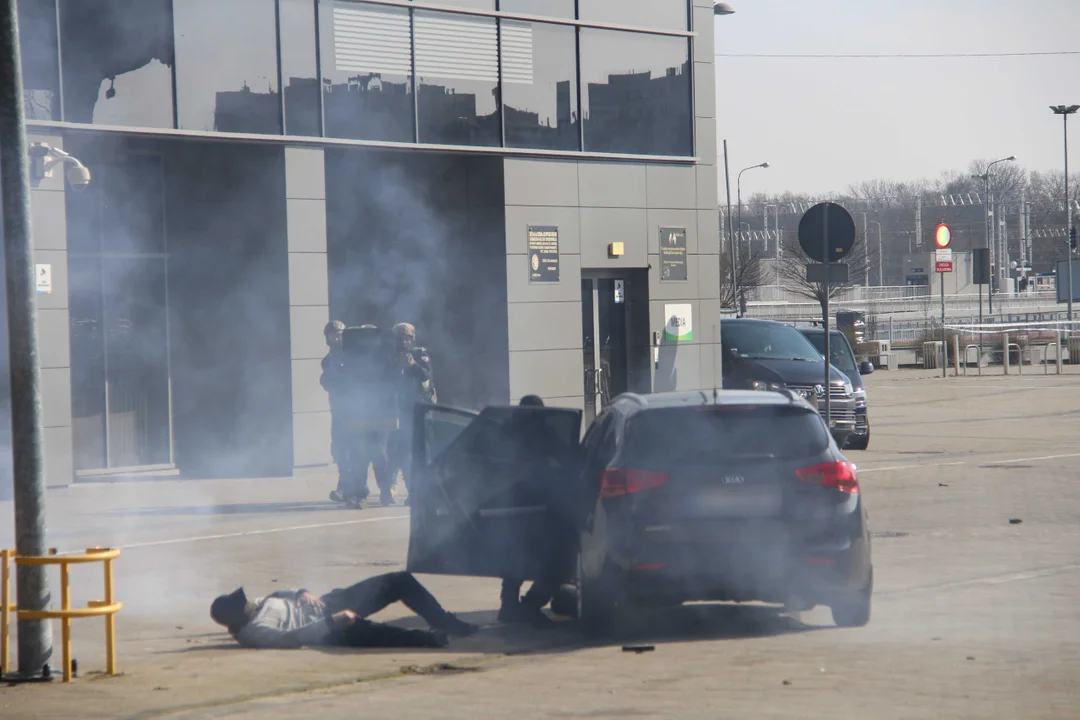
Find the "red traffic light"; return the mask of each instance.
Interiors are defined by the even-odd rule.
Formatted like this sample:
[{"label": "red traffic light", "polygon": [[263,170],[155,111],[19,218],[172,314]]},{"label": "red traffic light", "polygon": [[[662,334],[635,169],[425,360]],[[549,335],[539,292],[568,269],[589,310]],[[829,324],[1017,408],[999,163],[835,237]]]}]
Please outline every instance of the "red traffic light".
[{"label": "red traffic light", "polygon": [[934,239],[935,244],[938,249],[944,249],[948,248],[951,242],[951,230],[948,225],[942,223],[935,228]]}]

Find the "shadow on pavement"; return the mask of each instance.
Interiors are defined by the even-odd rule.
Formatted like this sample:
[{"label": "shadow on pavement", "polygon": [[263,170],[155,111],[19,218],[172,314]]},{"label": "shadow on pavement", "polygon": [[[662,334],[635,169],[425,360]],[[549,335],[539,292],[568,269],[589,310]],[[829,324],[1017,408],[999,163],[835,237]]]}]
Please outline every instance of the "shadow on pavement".
[{"label": "shadow on pavement", "polygon": [[212,505],[170,506],[124,509],[105,513],[110,516],[120,516],[129,517],[133,516],[152,517],[177,516],[197,516],[288,513],[338,511],[344,509],[342,505],[327,501],[315,502],[240,503]]},{"label": "shadow on pavement", "polygon": [[[603,640],[586,640],[575,621],[557,616],[552,628],[540,630],[527,625],[497,623],[495,610],[457,614],[459,618],[482,626],[480,632],[471,637],[452,640],[449,646],[436,652],[514,655],[523,654],[568,652],[589,647],[619,647],[629,644],[661,644],[763,637],[828,629],[823,626],[806,625],[775,606],[719,604],[694,604],[673,608],[648,610],[635,617],[634,621],[619,633]],[[419,618],[404,618],[390,623],[396,626],[414,629],[426,629],[427,625]],[[324,647],[319,651],[338,654],[371,652],[376,649]]]}]

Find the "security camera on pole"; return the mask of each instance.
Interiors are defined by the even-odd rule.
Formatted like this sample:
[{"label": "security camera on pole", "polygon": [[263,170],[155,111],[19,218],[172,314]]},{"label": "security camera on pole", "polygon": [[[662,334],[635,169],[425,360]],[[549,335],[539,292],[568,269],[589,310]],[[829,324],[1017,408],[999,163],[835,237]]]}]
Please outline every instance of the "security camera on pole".
[{"label": "security camera on pole", "polygon": [[942,377],[946,377],[947,357],[946,318],[944,283],[944,274],[953,272],[953,265],[951,245],[952,234],[949,226],[942,222],[935,228],[934,241],[936,251],[935,264],[935,270],[939,277],[941,302],[942,340]]}]

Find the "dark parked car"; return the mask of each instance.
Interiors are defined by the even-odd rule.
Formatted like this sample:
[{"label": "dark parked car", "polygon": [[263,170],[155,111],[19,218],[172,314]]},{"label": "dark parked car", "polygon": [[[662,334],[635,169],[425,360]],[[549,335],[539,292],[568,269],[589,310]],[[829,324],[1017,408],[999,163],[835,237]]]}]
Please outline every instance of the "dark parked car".
[{"label": "dark parked car", "polygon": [[[828,604],[838,626],[860,626],[869,622],[873,581],[869,531],[854,466],[844,458],[817,411],[795,392],[722,391],[620,395],[600,414],[578,445],[579,411],[551,408],[488,408],[478,415],[442,407],[419,408],[414,441],[415,460],[408,568],[411,572],[537,578],[547,555],[564,537],[554,518],[571,518],[578,534],[577,554],[567,557],[566,577],[574,577],[580,625],[590,633],[611,632],[619,620],[640,606],[698,601],[764,601],[802,610]],[[523,463],[513,439],[523,423],[532,423],[549,449]]]},{"label": "dark parked car", "polygon": [[[806,337],[791,325],[773,321],[754,319],[726,319],[721,321],[721,342],[723,350],[722,380],[724,389],[776,390],[789,389],[800,394],[823,411],[825,363],[822,355]],[[834,365],[830,367],[830,410],[829,427],[838,444],[843,447],[856,425],[856,401],[852,381]]]},{"label": "dark parked car", "polygon": [[[847,439],[844,449],[867,450],[870,439],[870,431],[867,396],[862,376],[874,372],[874,365],[867,360],[858,365],[855,355],[845,334],[837,330],[830,330],[830,344],[831,364],[841,370],[851,381],[856,402],[854,431]],[[823,328],[819,327],[797,328],[815,347],[823,356],[825,351],[824,342],[825,336]]]}]

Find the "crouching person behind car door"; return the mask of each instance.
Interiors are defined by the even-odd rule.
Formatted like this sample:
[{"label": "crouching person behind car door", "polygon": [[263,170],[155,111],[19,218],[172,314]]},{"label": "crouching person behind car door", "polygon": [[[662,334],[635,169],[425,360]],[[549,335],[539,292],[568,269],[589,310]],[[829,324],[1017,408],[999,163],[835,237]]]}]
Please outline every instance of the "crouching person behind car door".
[{"label": "crouching person behind car door", "polygon": [[[578,464],[577,448],[567,447],[565,441],[543,422],[534,422],[532,418],[523,418],[524,422],[516,429],[519,466],[528,468],[537,475],[534,483],[529,483],[527,492],[530,496],[520,499],[526,505],[538,502],[545,505],[550,523],[550,552],[544,560],[542,577],[536,579],[524,597],[519,597],[523,581],[515,578],[506,578],[502,581],[500,610],[498,616],[499,622],[524,622],[539,628],[549,627],[553,622],[541,611],[554,597],[562,584],[570,579],[577,550],[577,526],[573,519],[576,497],[560,479],[550,475],[557,473],[571,480],[570,487],[576,487]],[[544,407],[542,399],[534,395],[522,397],[519,406]],[[552,460],[557,460],[560,466],[556,469],[547,464]]]},{"label": "crouching person behind car door", "polygon": [[[445,611],[433,596],[410,573],[398,572],[373,577],[343,589],[336,589],[318,598],[305,590],[284,590],[253,600],[248,599],[243,588],[214,599],[209,613],[215,622],[227,628],[235,640],[245,647],[286,649],[315,645],[335,645],[355,647],[445,647],[449,637],[464,637],[475,633],[478,628]],[[431,631],[409,630],[366,620],[370,616],[395,602],[401,602],[427,622]]]}]

